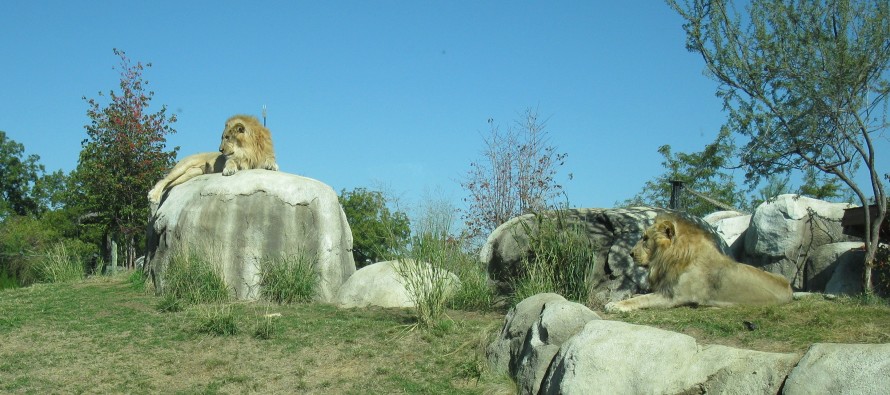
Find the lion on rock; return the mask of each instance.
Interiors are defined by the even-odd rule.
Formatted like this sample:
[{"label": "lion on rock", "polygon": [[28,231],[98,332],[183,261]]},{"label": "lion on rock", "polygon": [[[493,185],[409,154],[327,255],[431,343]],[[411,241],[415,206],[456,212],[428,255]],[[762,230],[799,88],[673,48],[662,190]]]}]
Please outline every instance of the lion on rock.
[{"label": "lion on rock", "polygon": [[724,307],[741,304],[752,305],[782,304],[792,300],[792,290],[788,281],[783,277],[751,266],[739,263],[720,252],[713,239],[712,235],[698,226],[684,219],[662,214],[657,217],[654,225],[645,230],[642,239],[632,248],[631,255],[637,265],[649,267],[649,283],[652,293],[638,296],[622,301],[609,303],[604,308],[609,312],[622,312],[646,308],[667,308],[685,305]]},{"label": "lion on rock", "polygon": [[202,174],[221,173],[225,176],[229,176],[242,169],[266,169],[275,171],[279,169],[276,160],[269,130],[261,124],[257,118],[249,115],[236,115],[227,120],[222,135],[218,153],[210,152],[191,155],[178,162],[169,173],[154,186],[148,195],[149,201],[154,204],[158,204],[166,192],[172,188]]}]

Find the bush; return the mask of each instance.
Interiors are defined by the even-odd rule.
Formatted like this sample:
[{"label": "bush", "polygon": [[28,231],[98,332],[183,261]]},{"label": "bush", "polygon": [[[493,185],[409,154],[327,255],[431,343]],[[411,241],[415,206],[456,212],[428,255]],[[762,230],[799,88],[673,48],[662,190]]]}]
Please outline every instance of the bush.
[{"label": "bush", "polygon": [[[83,277],[86,270],[84,263],[97,251],[96,247],[76,239],[67,239],[50,224],[37,218],[12,216],[5,218],[0,225],[0,272],[5,273],[0,276],[7,285],[14,283],[18,286],[25,286],[36,282],[47,281],[54,282]],[[78,262],[82,267],[77,267]]]},{"label": "bush", "polygon": [[191,249],[181,249],[172,256],[163,275],[163,281],[162,294],[165,296],[169,295],[190,304],[223,302],[230,298],[230,289],[226,284],[220,268],[209,259],[206,253],[199,253]]},{"label": "bush", "polygon": [[522,221],[523,230],[528,236],[530,253],[522,259],[520,273],[513,281],[513,300],[514,304],[530,296],[544,292],[557,293],[571,300],[587,304],[589,296],[589,278],[594,268],[597,247],[590,241],[582,224],[566,218],[564,211],[557,210],[551,213],[535,215],[534,227]]},{"label": "bush", "polygon": [[305,253],[263,260],[260,264],[260,293],[269,300],[281,304],[311,301],[316,293],[318,282],[318,275],[313,269],[317,262]]}]

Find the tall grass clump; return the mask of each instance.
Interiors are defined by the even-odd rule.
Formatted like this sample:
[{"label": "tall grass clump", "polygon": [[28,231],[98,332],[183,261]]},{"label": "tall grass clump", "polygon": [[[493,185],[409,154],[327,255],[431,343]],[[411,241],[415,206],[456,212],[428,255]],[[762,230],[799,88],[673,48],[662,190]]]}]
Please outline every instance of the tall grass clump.
[{"label": "tall grass clump", "polygon": [[219,336],[236,335],[239,331],[236,314],[235,316],[231,305],[213,305],[209,306],[204,306],[200,309],[201,317],[197,321],[196,332],[201,333]]},{"label": "tall grass clump", "polygon": [[535,214],[533,223],[520,222],[522,228],[514,230],[525,232],[529,241],[529,254],[523,257],[519,275],[513,281],[513,300],[514,304],[528,297],[539,293],[548,292],[558,293],[568,299],[587,304],[589,296],[589,278],[595,266],[597,247],[588,237],[582,223],[568,219],[563,210],[556,210],[552,212]]},{"label": "tall grass clump", "polygon": [[260,291],[262,296],[275,303],[285,304],[311,301],[316,294],[319,280],[318,275],[314,270],[317,260],[314,255],[302,251],[296,254],[264,259],[260,262]]},{"label": "tall grass clump", "polygon": [[37,260],[33,268],[35,272],[35,278],[38,282],[53,283],[69,282],[83,279],[85,276],[85,266],[81,257],[74,252],[65,242],[59,242],[52,245],[45,253],[41,259]]},{"label": "tall grass clump", "polygon": [[447,270],[459,249],[459,245],[448,235],[452,219],[450,210],[428,204],[423,208],[426,210],[414,227],[409,246],[405,246],[399,254],[395,268],[402,280],[407,292],[415,307],[415,315],[419,325],[427,329],[434,328],[440,321],[445,311],[448,298],[460,287],[459,280]]},{"label": "tall grass clump", "polygon": [[226,283],[221,269],[206,252],[199,252],[193,249],[185,248],[177,251],[171,256],[164,274],[162,294],[165,298],[170,297],[192,304],[225,302],[230,298],[230,290]]}]

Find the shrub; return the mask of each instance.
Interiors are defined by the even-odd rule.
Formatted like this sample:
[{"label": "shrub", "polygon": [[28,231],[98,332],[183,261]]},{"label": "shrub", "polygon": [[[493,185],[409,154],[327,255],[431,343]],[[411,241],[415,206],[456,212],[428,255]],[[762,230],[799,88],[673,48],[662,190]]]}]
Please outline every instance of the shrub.
[{"label": "shrub", "polygon": [[528,235],[530,253],[521,260],[520,274],[513,281],[513,301],[516,303],[530,296],[544,292],[552,292],[560,294],[570,300],[587,304],[589,295],[589,278],[594,267],[597,247],[588,237],[582,224],[567,218],[564,211],[558,210],[545,214],[535,214],[534,226],[522,221],[522,230]]},{"label": "shrub", "polygon": [[318,282],[318,276],[314,269],[316,262],[308,253],[302,253],[263,260],[260,264],[260,293],[269,300],[280,304],[311,301],[316,293]]},{"label": "shrub", "polygon": [[162,292],[164,296],[170,295],[189,304],[222,302],[228,300],[230,296],[230,289],[226,284],[220,268],[209,259],[206,254],[199,253],[192,249],[181,249],[173,254],[163,275],[163,283]]}]

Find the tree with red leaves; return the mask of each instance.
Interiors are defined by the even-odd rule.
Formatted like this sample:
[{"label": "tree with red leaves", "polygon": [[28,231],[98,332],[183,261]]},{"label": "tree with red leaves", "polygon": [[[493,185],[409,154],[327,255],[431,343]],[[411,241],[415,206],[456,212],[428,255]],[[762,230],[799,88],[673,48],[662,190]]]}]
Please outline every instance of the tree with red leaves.
[{"label": "tree with red leaves", "polygon": [[87,114],[91,122],[85,126],[89,138],[83,140],[78,167],[75,172],[74,178],[83,208],[89,213],[95,213],[99,225],[105,235],[107,252],[110,257],[113,244],[122,244],[125,249],[125,265],[131,268],[135,266],[136,244],[144,234],[149,213],[149,206],[146,196],[149,189],[173,165],[178,147],[168,151],[166,147],[166,135],[176,132],[171,126],[176,120],[176,115],[166,116],[166,105],[155,113],[149,113],[148,108],[154,92],[145,90],[149,82],[142,79],[142,71],[152,65],[139,62],[133,64],[122,50],[114,49],[114,53],[120,58],[120,92],[109,91],[107,104],[103,105],[96,99],[82,97],[90,105]]}]

